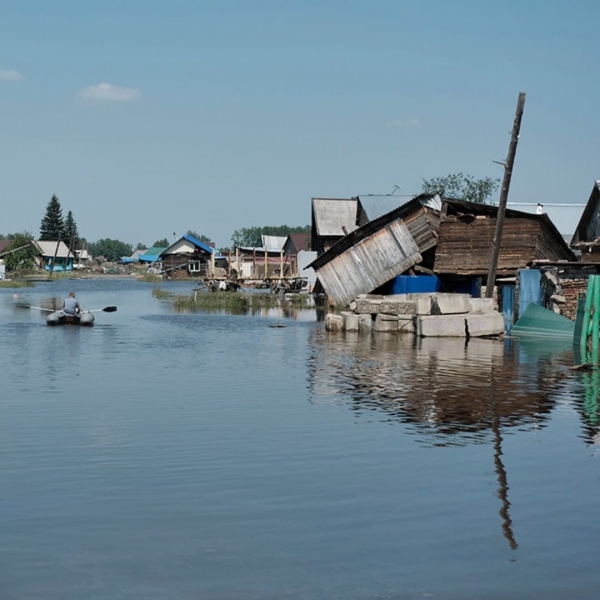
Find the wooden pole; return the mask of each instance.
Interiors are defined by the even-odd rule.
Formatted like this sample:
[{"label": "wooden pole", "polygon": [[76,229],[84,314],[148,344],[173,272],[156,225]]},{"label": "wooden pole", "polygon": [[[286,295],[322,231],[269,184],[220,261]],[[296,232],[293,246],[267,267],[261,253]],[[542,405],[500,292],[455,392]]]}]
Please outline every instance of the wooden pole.
[{"label": "wooden pole", "polygon": [[492,244],[492,250],[490,260],[490,266],[487,279],[486,288],[486,298],[492,298],[495,284],[498,261],[502,235],[503,226],[508,195],[520,129],[526,94],[522,92],[519,94],[515,118],[513,126],[509,148],[508,156],[504,165],[505,171],[500,196],[496,224],[495,232]]},{"label": "wooden pole", "polygon": [[283,280],[284,273],[283,272],[283,247],[280,251],[280,280]]},{"label": "wooden pole", "polygon": [[50,276],[52,276],[54,268],[56,262],[56,258],[58,253],[60,243],[60,239],[57,243],[53,259],[52,263],[50,267]]},{"label": "wooden pole", "polygon": [[268,260],[267,262],[268,255],[268,251],[266,246],[265,245],[264,264],[264,278],[266,281],[268,274]]}]

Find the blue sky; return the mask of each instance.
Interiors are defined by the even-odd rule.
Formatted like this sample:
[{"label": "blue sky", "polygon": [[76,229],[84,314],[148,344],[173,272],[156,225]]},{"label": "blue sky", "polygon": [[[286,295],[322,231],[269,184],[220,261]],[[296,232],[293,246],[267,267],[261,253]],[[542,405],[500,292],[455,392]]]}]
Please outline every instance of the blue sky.
[{"label": "blue sky", "polygon": [[600,45],[596,31],[600,15],[600,2],[399,0],[240,0],[3,0],[0,10],[0,233],[28,230],[37,235],[46,204],[55,192],[65,211],[72,210],[81,234],[91,242],[105,236],[135,244],[194,230],[210,237],[220,246],[228,245],[234,229],[253,226],[310,223],[310,197],[345,197],[391,193],[397,184],[404,195],[418,192],[423,179],[461,171],[479,177],[502,177],[502,168],[491,161],[505,159],[519,91],[527,95],[510,196],[511,202],[586,202],[595,179],[599,178]]}]

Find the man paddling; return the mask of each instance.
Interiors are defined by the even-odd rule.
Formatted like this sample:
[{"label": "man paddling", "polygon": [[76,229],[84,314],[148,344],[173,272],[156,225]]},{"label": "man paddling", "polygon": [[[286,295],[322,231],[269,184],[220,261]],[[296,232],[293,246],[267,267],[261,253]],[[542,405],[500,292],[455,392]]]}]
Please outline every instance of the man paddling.
[{"label": "man paddling", "polygon": [[70,292],[68,297],[63,301],[63,312],[67,315],[73,316],[81,312],[81,308],[79,303],[75,296],[75,292]]}]

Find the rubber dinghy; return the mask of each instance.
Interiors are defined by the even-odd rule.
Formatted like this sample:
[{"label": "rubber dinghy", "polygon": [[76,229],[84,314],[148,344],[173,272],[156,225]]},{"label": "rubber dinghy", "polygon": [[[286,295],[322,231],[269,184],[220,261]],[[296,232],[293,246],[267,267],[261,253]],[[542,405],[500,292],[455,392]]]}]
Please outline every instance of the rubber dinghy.
[{"label": "rubber dinghy", "polygon": [[61,310],[50,313],[47,317],[46,321],[48,325],[70,325],[93,326],[95,319],[94,315],[89,311],[84,311],[74,315],[70,315]]}]

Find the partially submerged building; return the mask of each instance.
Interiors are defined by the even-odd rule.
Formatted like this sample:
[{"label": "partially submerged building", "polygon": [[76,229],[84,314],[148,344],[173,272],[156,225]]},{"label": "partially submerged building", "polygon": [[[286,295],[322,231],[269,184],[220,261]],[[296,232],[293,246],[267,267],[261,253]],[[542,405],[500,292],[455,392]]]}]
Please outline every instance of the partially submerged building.
[{"label": "partially submerged building", "polygon": [[[312,264],[322,286],[333,302],[344,305],[359,295],[376,291],[384,284],[392,282],[398,277],[427,275],[439,281],[436,289],[465,292],[476,295],[489,270],[491,247],[496,225],[498,207],[422,194],[390,212],[354,230],[318,257]],[[572,261],[577,259],[546,214],[534,214],[506,209],[497,273],[500,278],[515,277],[518,271],[539,260],[558,261]],[[436,290],[406,289],[401,291],[432,291]]]},{"label": "partially submerged building", "polygon": [[362,208],[358,198],[346,199],[318,198],[312,198],[311,207],[311,249],[319,255],[326,251],[344,237],[369,221]]},{"label": "partially submerged building", "polygon": [[571,243],[571,247],[581,253],[581,260],[585,262],[600,262],[600,180],[596,180],[589,198],[575,231]]}]

